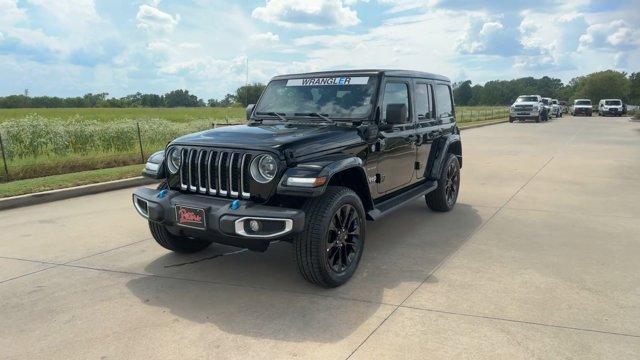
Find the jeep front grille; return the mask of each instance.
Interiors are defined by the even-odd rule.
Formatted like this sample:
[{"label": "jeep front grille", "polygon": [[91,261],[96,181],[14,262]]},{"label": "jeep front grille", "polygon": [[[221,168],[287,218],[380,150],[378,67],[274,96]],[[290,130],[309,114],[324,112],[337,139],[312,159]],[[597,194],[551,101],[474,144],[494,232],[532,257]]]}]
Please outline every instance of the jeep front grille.
[{"label": "jeep front grille", "polygon": [[515,109],[518,111],[531,111],[533,110],[533,106],[531,105],[515,105]]},{"label": "jeep front grille", "polygon": [[250,176],[249,167],[253,155],[248,152],[189,147],[181,149],[180,184],[180,189],[188,192],[235,198],[250,198],[249,185]]}]

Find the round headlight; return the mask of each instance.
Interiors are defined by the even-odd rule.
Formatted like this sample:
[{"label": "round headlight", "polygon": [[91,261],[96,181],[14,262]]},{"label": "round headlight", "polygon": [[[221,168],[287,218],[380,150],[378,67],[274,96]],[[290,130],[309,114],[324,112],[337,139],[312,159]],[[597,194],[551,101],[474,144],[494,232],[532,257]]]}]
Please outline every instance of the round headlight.
[{"label": "round headlight", "polygon": [[250,171],[253,178],[257,181],[261,183],[267,183],[271,181],[276,176],[278,168],[276,159],[272,156],[267,154],[263,154],[255,158],[252,162]]},{"label": "round headlight", "polygon": [[182,152],[180,148],[172,148],[171,150],[170,148],[167,158],[167,164],[170,172],[174,174],[178,172],[181,164],[181,154]]}]

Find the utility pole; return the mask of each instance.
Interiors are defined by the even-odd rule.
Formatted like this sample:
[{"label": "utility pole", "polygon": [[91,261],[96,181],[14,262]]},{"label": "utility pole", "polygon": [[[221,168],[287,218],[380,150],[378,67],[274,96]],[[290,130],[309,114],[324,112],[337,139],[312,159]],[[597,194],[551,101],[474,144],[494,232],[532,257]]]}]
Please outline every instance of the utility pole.
[{"label": "utility pole", "polygon": [[249,59],[247,54],[246,59],[246,74],[245,93],[245,103],[247,107],[249,104],[248,100],[249,82]]},{"label": "utility pole", "polygon": [[24,95],[25,97],[29,97],[29,90],[28,88],[24,90]]}]

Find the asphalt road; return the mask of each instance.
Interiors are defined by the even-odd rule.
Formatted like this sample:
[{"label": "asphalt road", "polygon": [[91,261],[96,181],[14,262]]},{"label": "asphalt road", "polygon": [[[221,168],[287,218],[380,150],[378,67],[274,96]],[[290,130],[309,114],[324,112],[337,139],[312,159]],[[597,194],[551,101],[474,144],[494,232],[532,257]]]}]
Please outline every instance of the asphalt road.
[{"label": "asphalt road", "polygon": [[463,132],[464,167],[461,198],[453,213],[431,213],[420,198],[379,222],[370,223],[364,256],[356,276],[346,286],[333,290],[319,289],[301,280],[287,243],[275,243],[267,253],[238,252],[219,257],[236,249],[215,245],[203,253],[179,257],[154,244],[144,221],[132,210],[129,189],[0,212],[0,358],[6,359],[243,358],[315,358],[319,359],[444,358],[638,359],[640,350],[640,123],[624,118],[565,118],[543,123],[507,123]]}]

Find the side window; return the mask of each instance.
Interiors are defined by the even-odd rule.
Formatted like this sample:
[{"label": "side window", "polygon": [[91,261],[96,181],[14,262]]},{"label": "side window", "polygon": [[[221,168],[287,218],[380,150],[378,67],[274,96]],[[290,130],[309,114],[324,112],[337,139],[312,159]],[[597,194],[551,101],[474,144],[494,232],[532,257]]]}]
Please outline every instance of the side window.
[{"label": "side window", "polygon": [[431,94],[430,87],[423,83],[417,83],[415,89],[415,100],[416,112],[418,120],[422,120],[426,119],[431,118],[431,114],[430,103]]},{"label": "side window", "polygon": [[407,122],[410,117],[409,114],[409,92],[407,84],[403,83],[387,83],[385,86],[384,98],[382,106],[383,118],[386,123],[388,105],[392,105],[391,108],[398,109],[402,108],[404,104],[404,111],[406,116]]},{"label": "side window", "polygon": [[449,117],[453,116],[453,108],[451,98],[450,86],[446,85],[439,84],[435,86],[435,96],[437,115],[438,118],[445,117]]}]

